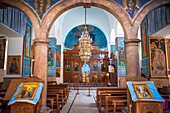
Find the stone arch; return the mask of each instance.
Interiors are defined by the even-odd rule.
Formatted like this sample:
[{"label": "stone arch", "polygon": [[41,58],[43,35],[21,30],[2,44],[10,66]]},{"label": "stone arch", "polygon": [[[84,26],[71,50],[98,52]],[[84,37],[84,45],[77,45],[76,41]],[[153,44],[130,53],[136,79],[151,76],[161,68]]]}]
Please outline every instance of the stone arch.
[{"label": "stone arch", "polygon": [[165,4],[170,3],[170,0],[156,0],[158,1],[153,1],[149,2],[143,6],[135,16],[135,17],[132,22],[133,22],[133,27],[135,31],[136,29],[136,33],[138,33],[138,29],[142,21],[147,14],[152,10],[160,6]]},{"label": "stone arch", "polygon": [[1,2],[11,6],[19,9],[25,13],[29,18],[31,21],[34,28],[35,32],[39,30],[38,29],[40,28],[40,20],[37,14],[33,8],[26,3],[22,1],[18,0],[1,0]]},{"label": "stone arch", "polygon": [[[55,20],[63,13],[68,10],[75,7],[82,6],[95,6],[103,9],[109,12],[114,16],[116,17],[116,18],[120,23],[121,24],[124,31],[125,35],[129,35],[127,33],[127,31],[131,25],[131,19],[127,12],[123,9],[120,5],[113,1],[103,0],[99,2],[99,0],[65,0],[57,3],[49,10],[48,11],[44,16],[42,20],[41,29],[42,30],[48,35],[50,29]],[[47,35],[46,37],[48,37]]]}]

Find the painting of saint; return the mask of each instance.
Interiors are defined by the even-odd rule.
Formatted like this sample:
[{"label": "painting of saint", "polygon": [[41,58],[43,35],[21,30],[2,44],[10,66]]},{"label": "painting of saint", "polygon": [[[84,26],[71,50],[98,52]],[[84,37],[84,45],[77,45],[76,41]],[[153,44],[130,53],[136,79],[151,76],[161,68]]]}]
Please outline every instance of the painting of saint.
[{"label": "painting of saint", "polygon": [[165,42],[165,38],[160,38],[154,39],[156,38],[150,38],[149,42],[150,44],[149,48],[150,52],[150,65],[151,77],[166,77],[167,75],[167,70],[166,57]]},{"label": "painting of saint", "polygon": [[66,72],[70,72],[71,70],[71,62],[67,62],[66,66],[65,67]]},{"label": "painting of saint", "polygon": [[79,71],[79,64],[80,63],[76,62],[74,64],[74,71]]},{"label": "painting of saint", "polygon": [[125,52],[124,48],[119,48],[119,66],[125,66],[126,65],[125,62],[126,58],[125,57]]},{"label": "painting of saint", "polygon": [[123,1],[123,5],[125,9],[125,11],[126,9],[129,14],[130,12],[130,14],[133,18],[135,14],[136,14],[140,7],[139,8],[139,4],[140,0],[123,0],[122,3]]},{"label": "painting of saint", "polygon": [[48,61],[48,66],[53,66],[53,52],[52,48],[48,48],[48,55],[47,53]]},{"label": "painting of saint", "polygon": [[98,66],[97,62],[94,62],[93,65],[92,70],[94,71],[98,71]]},{"label": "painting of saint", "polygon": [[165,56],[164,52],[160,49],[158,49],[155,51],[155,55],[153,59],[153,71],[152,75],[155,76],[166,75],[166,71],[165,68],[166,70]]},{"label": "painting of saint", "polygon": [[148,83],[142,83],[138,82],[140,83],[133,83],[133,86],[136,94],[138,98],[153,98],[153,96],[147,84]]},{"label": "painting of saint", "polygon": [[15,99],[27,99],[32,100],[34,97],[38,88],[39,83],[35,83],[37,82],[33,83],[35,82],[26,83],[28,82],[24,83],[23,84],[18,93],[17,94]]},{"label": "painting of saint", "polygon": [[51,0],[34,0],[34,5],[38,14],[40,18],[42,18],[44,13],[46,12],[46,9],[50,7]]},{"label": "painting of saint", "polygon": [[20,73],[20,67],[21,57],[19,56],[8,56],[7,70],[7,74],[10,75],[16,75],[14,74],[19,75]]},{"label": "painting of saint", "polygon": [[31,27],[29,26],[27,26],[25,38],[25,57],[30,57],[30,50],[31,48],[30,49],[31,43],[30,45],[31,41]]}]

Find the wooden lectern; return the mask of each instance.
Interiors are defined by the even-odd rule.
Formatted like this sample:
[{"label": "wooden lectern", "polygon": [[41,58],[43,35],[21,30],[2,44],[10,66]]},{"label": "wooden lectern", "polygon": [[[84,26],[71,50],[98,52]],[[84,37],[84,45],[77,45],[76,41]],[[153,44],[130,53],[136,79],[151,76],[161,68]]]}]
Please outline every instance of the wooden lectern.
[{"label": "wooden lectern", "polygon": [[130,81],[128,82],[127,83],[128,89],[128,93],[130,96],[130,101],[129,105],[130,103],[129,109],[129,113],[163,113],[163,108],[162,104],[164,101],[164,100],[159,94],[152,81],[138,82],[140,81],[136,82],[132,82]]},{"label": "wooden lectern", "polygon": [[35,81],[35,79],[29,79],[29,81],[24,81],[20,84],[12,97],[8,103],[11,107],[10,110],[11,108],[11,113],[40,113],[41,103],[41,94],[43,86],[43,83],[38,82],[40,81]]},{"label": "wooden lectern", "polygon": [[40,104],[38,103],[40,103],[39,101],[36,105],[25,102],[17,102],[11,105],[11,113],[40,113]]}]

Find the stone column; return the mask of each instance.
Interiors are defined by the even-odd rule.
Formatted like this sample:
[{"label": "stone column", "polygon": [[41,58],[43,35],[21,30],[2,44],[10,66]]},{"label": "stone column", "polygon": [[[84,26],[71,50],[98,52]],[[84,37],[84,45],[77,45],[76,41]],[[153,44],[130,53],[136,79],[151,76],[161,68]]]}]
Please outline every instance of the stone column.
[{"label": "stone column", "polygon": [[140,69],[140,65],[139,60],[140,62],[139,55],[139,44],[140,40],[138,39],[127,39],[125,40],[126,54],[126,69],[127,79],[128,79],[132,80],[130,79],[135,78],[139,76],[141,71]]},{"label": "stone column", "polygon": [[38,78],[42,79],[43,82],[44,80],[44,84],[42,94],[42,108],[46,108],[47,91],[47,52],[48,48],[47,46],[50,41],[47,39],[38,38],[34,40],[35,47],[34,54],[35,54],[34,57],[35,55],[34,64],[34,76],[38,77]]}]

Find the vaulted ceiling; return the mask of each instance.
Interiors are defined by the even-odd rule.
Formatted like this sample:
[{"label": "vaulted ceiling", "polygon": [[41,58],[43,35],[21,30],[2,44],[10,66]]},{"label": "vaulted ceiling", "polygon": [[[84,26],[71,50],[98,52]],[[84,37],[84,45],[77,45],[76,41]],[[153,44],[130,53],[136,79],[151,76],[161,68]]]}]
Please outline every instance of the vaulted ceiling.
[{"label": "vaulted ceiling", "polygon": [[[94,26],[98,28],[103,32],[106,37],[107,42],[115,43],[115,38],[118,34],[124,36],[124,34],[122,28],[119,23],[117,19],[112,15],[108,12],[100,8],[94,7],[92,7],[87,9],[87,14],[86,18],[87,20],[87,24],[90,25]],[[50,36],[56,36],[57,38],[57,42],[61,42],[62,43],[64,42],[66,37],[71,30],[75,27],[80,25],[84,25],[85,23],[85,11],[84,7],[78,7],[74,8],[65,12],[57,19],[56,20],[53,25],[50,32]]]}]

